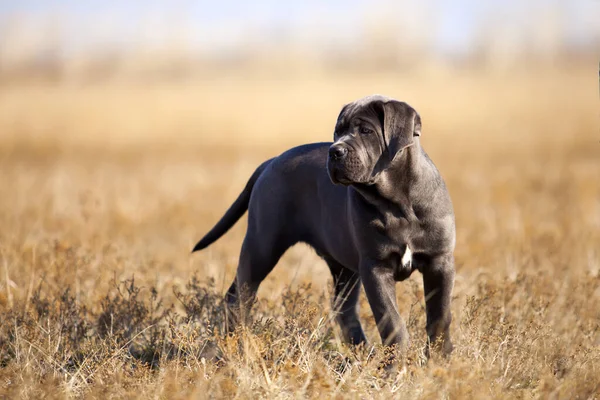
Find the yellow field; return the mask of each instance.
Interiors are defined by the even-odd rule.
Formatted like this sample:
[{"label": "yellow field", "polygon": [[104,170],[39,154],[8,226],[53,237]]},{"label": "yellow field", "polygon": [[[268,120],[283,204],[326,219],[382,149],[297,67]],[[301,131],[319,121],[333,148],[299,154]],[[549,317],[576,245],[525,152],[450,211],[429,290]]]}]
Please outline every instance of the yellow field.
[{"label": "yellow field", "polygon": [[[321,74],[310,77],[218,77],[186,83],[29,84],[0,86],[0,397],[93,397],[186,398],[190,397],[285,398],[600,398],[600,143],[597,71],[594,67],[492,76],[477,72],[353,76]],[[366,298],[361,298],[361,317],[372,346],[356,351],[342,345],[330,311],[331,279],[327,268],[308,247],[299,246],[289,251],[261,287],[253,325],[229,337],[222,337],[222,296],[233,278],[246,219],[208,250],[190,256],[191,247],[223,215],[259,162],[297,144],[331,140],[334,121],[343,103],[371,93],[383,93],[408,102],[420,112],[423,122],[422,143],[446,179],[455,207],[457,223],[457,276],[452,309],[455,351],[449,359],[435,358],[424,364],[425,316],[420,274],[397,286],[400,309],[409,326],[412,342],[406,358],[390,377],[379,372],[379,339]]]}]

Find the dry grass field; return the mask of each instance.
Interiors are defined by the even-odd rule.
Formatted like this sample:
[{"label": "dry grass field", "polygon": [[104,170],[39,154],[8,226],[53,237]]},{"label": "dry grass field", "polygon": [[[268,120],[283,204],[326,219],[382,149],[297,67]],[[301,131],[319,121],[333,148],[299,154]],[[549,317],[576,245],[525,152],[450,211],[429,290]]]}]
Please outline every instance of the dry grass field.
[{"label": "dry grass field", "polygon": [[[295,78],[218,76],[186,83],[6,84],[0,88],[0,398],[409,398],[511,398],[600,399],[600,131],[597,72],[595,66],[493,75],[478,72],[446,73],[299,76]],[[307,246],[292,248],[260,288],[251,326],[224,337],[222,296],[233,278],[246,219],[208,250],[190,256],[192,245],[219,219],[261,161],[299,143],[329,140],[341,104],[370,93],[384,93],[411,103],[423,116],[423,145],[445,177],[455,205],[457,224],[457,276],[452,309],[455,350],[450,357],[424,360],[425,320],[422,284],[419,273],[397,286],[400,310],[408,324],[412,344],[397,370],[388,376],[377,369],[383,353],[366,298],[361,297],[361,315],[371,346],[355,350],[342,345],[330,310],[331,278],[327,268]]]}]

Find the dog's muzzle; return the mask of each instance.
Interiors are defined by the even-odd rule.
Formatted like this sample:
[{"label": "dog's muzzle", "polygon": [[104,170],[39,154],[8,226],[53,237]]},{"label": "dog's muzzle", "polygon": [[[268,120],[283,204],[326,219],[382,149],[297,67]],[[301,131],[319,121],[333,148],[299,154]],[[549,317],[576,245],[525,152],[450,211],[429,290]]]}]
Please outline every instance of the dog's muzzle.
[{"label": "dog's muzzle", "polygon": [[328,173],[332,183],[337,184],[348,185],[352,183],[347,174],[346,163],[349,159],[349,150],[347,146],[340,144],[334,144],[329,148],[328,155],[328,161],[327,163]]},{"label": "dog's muzzle", "polygon": [[348,149],[347,147],[340,144],[333,144],[329,149],[329,156],[330,160],[335,161],[340,161],[344,159],[348,154]]}]

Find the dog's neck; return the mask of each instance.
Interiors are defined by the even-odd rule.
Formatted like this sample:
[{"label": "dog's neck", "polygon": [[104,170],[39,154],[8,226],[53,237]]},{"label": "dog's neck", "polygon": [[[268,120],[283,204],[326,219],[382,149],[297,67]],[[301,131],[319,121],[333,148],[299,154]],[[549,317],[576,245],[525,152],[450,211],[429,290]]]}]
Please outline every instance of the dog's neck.
[{"label": "dog's neck", "polygon": [[430,170],[430,166],[422,149],[417,139],[414,144],[406,148],[392,161],[392,165],[388,168],[380,173],[373,183],[367,185],[363,184],[353,184],[352,186],[367,202],[375,204],[379,202],[383,199],[402,208],[410,208],[417,199],[423,197],[416,195],[415,189],[419,188],[423,181],[429,178]]}]

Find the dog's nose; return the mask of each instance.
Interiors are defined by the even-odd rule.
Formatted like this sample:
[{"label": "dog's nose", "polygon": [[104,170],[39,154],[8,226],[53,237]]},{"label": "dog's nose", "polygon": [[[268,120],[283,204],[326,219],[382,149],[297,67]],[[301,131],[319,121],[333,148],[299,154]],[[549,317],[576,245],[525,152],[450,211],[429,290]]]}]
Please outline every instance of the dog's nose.
[{"label": "dog's nose", "polygon": [[340,160],[344,158],[347,154],[348,153],[348,149],[346,147],[338,145],[335,145],[330,147],[329,152],[329,157],[333,160]]}]

